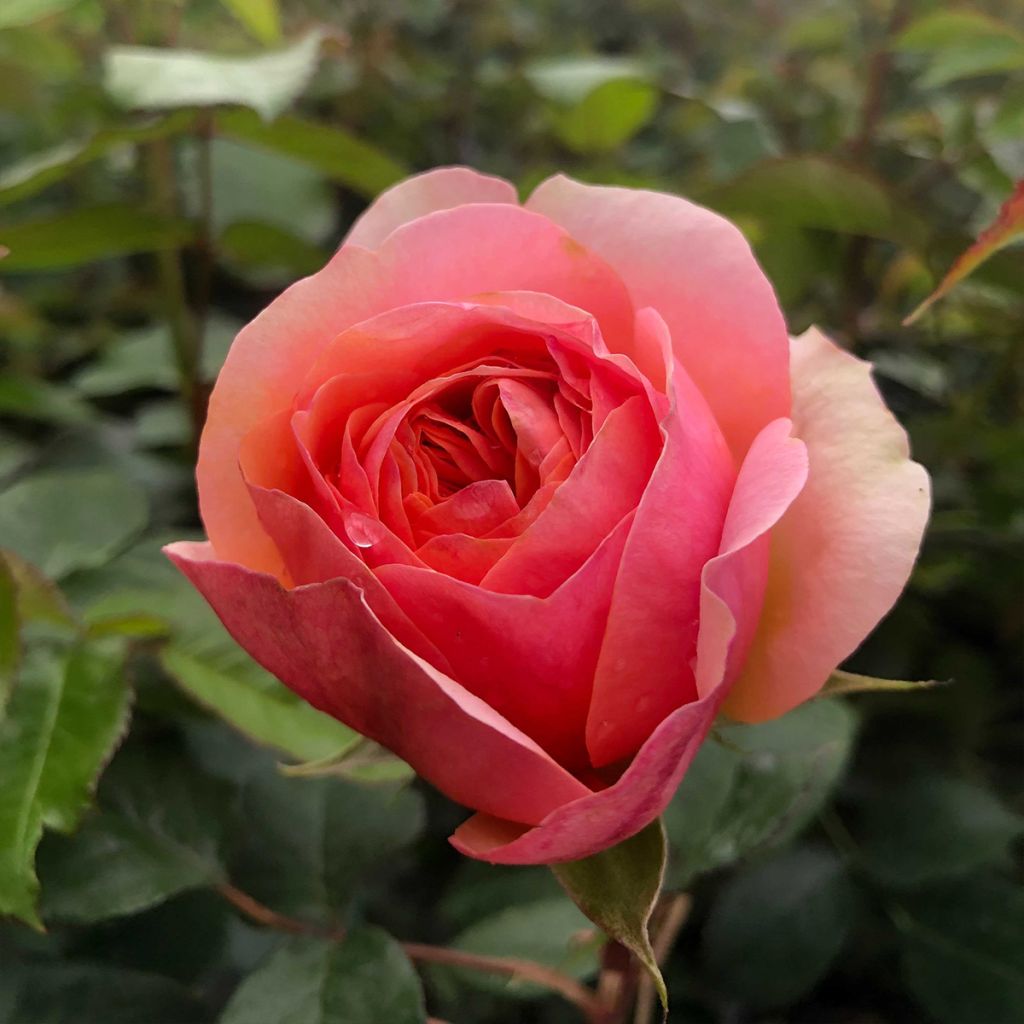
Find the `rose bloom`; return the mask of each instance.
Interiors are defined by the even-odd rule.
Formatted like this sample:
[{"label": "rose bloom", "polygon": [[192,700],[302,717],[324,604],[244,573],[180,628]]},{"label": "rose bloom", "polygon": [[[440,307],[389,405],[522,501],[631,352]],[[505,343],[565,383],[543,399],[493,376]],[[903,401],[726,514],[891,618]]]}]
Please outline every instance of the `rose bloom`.
[{"label": "rose bloom", "polygon": [[289,288],[237,336],[212,393],[197,469],[200,509],[210,542],[172,544],[167,551],[250,655],[310,703],[392,750],[448,796],[476,812],[451,839],[467,855],[508,864],[551,863],[589,856],[636,833],[663,811],[719,711],[744,723],[770,719],[811,698],[893,604],[910,574],[928,514],[928,479],[871,380],[869,367],[814,330],[790,340],[774,294],[740,232],[720,216],[675,196],[550,178],[521,206],[510,183],[461,168],[443,168],[403,181],[369,207],[325,269]]}]

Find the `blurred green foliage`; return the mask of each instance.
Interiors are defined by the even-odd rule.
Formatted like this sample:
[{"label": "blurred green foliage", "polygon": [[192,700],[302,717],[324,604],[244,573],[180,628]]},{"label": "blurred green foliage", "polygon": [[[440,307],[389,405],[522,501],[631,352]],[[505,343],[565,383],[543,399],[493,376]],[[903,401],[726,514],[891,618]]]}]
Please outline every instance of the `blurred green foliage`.
[{"label": "blurred green foliage", "polygon": [[[1024,12],[1015,0],[979,0],[970,7],[929,0],[732,0],[685,4],[673,0],[8,0],[0,5],[0,247],[0,497],[0,885],[0,912],[47,926],[44,936],[13,920],[0,925],[1,1024],[423,1022],[428,1012],[459,1024],[577,1021],[579,1011],[534,985],[436,965],[414,973],[395,937],[531,959],[589,979],[600,963],[594,932],[544,869],[498,869],[459,859],[444,841],[462,812],[407,779],[402,767],[299,702],[241,653],[158,551],[165,540],[199,530],[191,475],[193,431],[233,332],[291,280],[320,266],[367,201],[410,170],[464,162],[530,187],[551,172],[683,193],[738,220],[773,280],[795,333],[814,322],[876,366],[876,378],[935,480],[935,513],[919,568],[901,605],[850,663],[857,673],[953,681],[937,690],[824,699],[766,727],[727,727],[702,751],[667,816],[670,885],[691,891],[694,908],[664,969],[677,1019],[698,1022],[1014,1024],[1024,1013],[1024,905],[1019,854],[1024,794],[1022,711],[1024,251],[1005,248],[910,328],[900,326],[1024,176]],[[321,928],[356,927],[347,942],[287,938],[239,913],[239,892]]]}]

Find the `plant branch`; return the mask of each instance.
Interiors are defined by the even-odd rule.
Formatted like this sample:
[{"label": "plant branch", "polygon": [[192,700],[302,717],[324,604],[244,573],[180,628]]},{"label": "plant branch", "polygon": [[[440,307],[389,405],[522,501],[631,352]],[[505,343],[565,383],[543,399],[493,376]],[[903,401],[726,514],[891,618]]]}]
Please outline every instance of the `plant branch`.
[{"label": "plant branch", "polygon": [[[537,984],[558,993],[581,1010],[589,1024],[608,1024],[606,1011],[591,990],[574,979],[552,968],[524,959],[481,955],[453,949],[415,942],[402,942],[400,946],[411,960],[421,963],[431,963],[501,975]],[[259,924],[289,934],[314,936],[331,941],[341,941],[345,936],[345,929],[323,927],[278,913],[228,882],[222,882],[216,890],[242,914]]]}]

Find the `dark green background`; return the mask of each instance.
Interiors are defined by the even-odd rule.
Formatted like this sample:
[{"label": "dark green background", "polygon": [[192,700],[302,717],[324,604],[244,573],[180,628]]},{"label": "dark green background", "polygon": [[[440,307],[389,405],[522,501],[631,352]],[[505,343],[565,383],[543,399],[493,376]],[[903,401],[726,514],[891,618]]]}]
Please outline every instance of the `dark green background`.
[{"label": "dark green background", "polygon": [[[402,775],[401,766],[362,749],[333,777],[286,778],[274,766],[330,758],[353,738],[289,698],[234,647],[158,553],[161,541],[197,532],[189,425],[235,331],[291,280],[320,266],[367,201],[409,171],[464,162],[530,187],[551,172],[678,192],[729,214],[748,234],[797,333],[813,322],[876,366],[876,378],[934,479],[935,510],[920,563],[903,601],[847,667],[871,675],[952,682],[935,690],[818,701],[772,726],[727,730],[705,748],[669,814],[670,886],[692,892],[695,905],[665,969],[678,1022],[833,1024],[1011,1024],[1024,1018],[1024,898],[1021,893],[1022,721],[1024,253],[1006,249],[909,329],[900,324],[996,211],[1024,170],[1024,9],[1012,0],[961,7],[935,2],[596,0],[223,0],[5,0],[0,6],[0,243],[13,251],[0,270],[0,545],[15,552],[0,582],[0,750],[0,906],[31,918],[35,840],[45,936],[18,922],[0,923],[1,1024],[298,1024],[424,1021],[424,1009],[454,1024],[571,1023],[580,1014],[556,997],[486,975],[427,968],[421,983],[391,936],[543,961],[587,979],[596,969],[595,937],[545,869],[501,870],[459,859],[444,840],[464,812]],[[244,66],[234,94],[213,73],[213,108],[125,64],[124,43],[250,55],[293,47],[277,74]],[[228,884],[317,927],[357,928],[345,944],[285,938],[243,919],[223,897]],[[131,724],[89,810],[88,789],[116,745],[132,700]],[[240,103],[282,116],[268,124]]]}]

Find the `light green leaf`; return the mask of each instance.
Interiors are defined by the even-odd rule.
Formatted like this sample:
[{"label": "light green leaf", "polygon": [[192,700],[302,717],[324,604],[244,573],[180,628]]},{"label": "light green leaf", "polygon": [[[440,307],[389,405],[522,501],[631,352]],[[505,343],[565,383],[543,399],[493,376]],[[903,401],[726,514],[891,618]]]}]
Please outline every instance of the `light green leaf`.
[{"label": "light green leaf", "polygon": [[350,933],[342,942],[334,944],[314,939],[298,938],[287,940],[238,987],[218,1024],[381,1024],[425,1024],[426,1018],[422,988],[415,970],[397,943],[378,928],[363,927]]},{"label": "light green leaf", "polygon": [[329,257],[327,250],[310,243],[281,227],[256,221],[237,221],[227,227],[220,236],[218,242],[218,256],[231,270],[260,285],[286,282],[314,273],[325,265]]},{"label": "light green leaf", "polygon": [[112,46],[104,57],[104,87],[113,100],[124,109],[169,109],[193,106],[241,105],[250,107],[269,121],[293,103],[305,89],[317,67],[323,35],[321,31],[312,31],[291,46],[276,52],[243,57],[219,55],[201,51],[133,46]]},{"label": "light green leaf", "polygon": [[244,825],[238,837],[237,850],[231,866],[231,876],[238,886],[274,908],[305,919],[332,923],[372,876],[391,867],[397,857],[423,830],[425,812],[421,795],[411,788],[391,785],[364,786],[334,778],[287,779],[268,766],[245,779],[241,803]]},{"label": "light green leaf", "polygon": [[69,639],[80,632],[80,626],[58,587],[31,564],[11,551],[0,548],[0,566],[10,575],[15,587],[17,616],[21,623],[44,623],[62,630]]},{"label": "light green leaf", "polygon": [[979,877],[927,889],[904,903],[897,918],[902,934],[903,970],[909,990],[920,1004],[939,1024],[964,1024],[970,1020],[990,1024],[1017,1024],[1024,1001],[1024,895],[1019,886],[1000,878]]},{"label": "light green leaf", "polygon": [[667,850],[664,829],[658,819],[637,834],[614,847],[579,861],[552,865],[552,871],[583,913],[609,936],[630,950],[650,974],[666,1014],[668,1009],[667,991],[648,936],[648,923],[659,895],[665,868]]},{"label": "light green leaf", "polygon": [[148,516],[146,495],[141,488],[119,475],[103,470],[53,470],[24,477],[0,494],[0,536],[10,550],[38,567],[48,577],[59,578],[75,570],[103,565],[145,528]]},{"label": "light green leaf", "polygon": [[[599,954],[604,938],[573,903],[561,893],[552,898],[540,899],[503,909],[469,926],[451,942],[454,948],[475,954],[520,959],[542,964],[579,979],[595,975],[599,966]],[[475,988],[526,998],[535,998],[548,995],[549,990],[527,981],[465,970],[456,972],[462,982]]]},{"label": "light green leaf", "polygon": [[123,654],[120,648],[111,649],[79,648],[63,663],[54,656],[37,652],[27,661],[0,727],[0,831],[0,914],[11,914],[38,927],[35,904],[39,886],[33,868],[34,855],[44,827],[70,832],[77,824],[90,799],[95,782],[125,728],[131,702],[123,674]]},{"label": "light green leaf", "polygon": [[335,125],[322,124],[292,115],[283,116],[269,124],[243,108],[221,111],[217,116],[218,130],[226,136],[285,154],[301,161],[369,199],[408,174],[407,169],[387,154]]},{"label": "light green leaf", "polygon": [[272,44],[280,40],[281,34],[280,12],[277,0],[221,0],[224,4],[251,33],[262,42]]},{"label": "light green leaf", "polygon": [[649,77],[648,68],[643,62],[634,58],[621,56],[597,55],[591,56],[544,58],[530,62],[525,69],[526,78],[537,91],[546,98],[562,104],[573,104],[582,100],[590,93],[607,83],[624,79],[645,80]]},{"label": "light green leaf", "polygon": [[920,776],[901,781],[892,781],[880,792],[865,803],[856,835],[865,866],[879,879],[893,886],[911,886],[972,871],[983,865],[1000,863],[1008,860],[1010,843],[1024,832],[1024,818],[1006,809],[990,791],[963,780],[938,776]]},{"label": "light green leaf", "polygon": [[837,700],[804,704],[776,721],[755,725],[721,726],[714,739],[703,745],[663,817],[670,845],[669,884],[684,889],[700,874],[728,865],[758,849],[782,844],[800,831],[827,800],[844,769],[851,751],[856,728],[856,717],[845,703]]},{"label": "light green leaf", "polygon": [[179,248],[191,242],[196,232],[195,226],[184,219],[163,217],[140,208],[124,204],[79,207],[68,212],[18,223],[0,230],[3,240],[10,253],[0,266],[2,272],[24,272],[71,268],[106,258]]},{"label": "light green leaf", "polygon": [[47,151],[30,156],[8,166],[0,174],[0,206],[25,199],[62,180],[78,168],[96,160],[120,147],[135,145],[185,132],[193,125],[196,119],[194,112],[183,111],[136,126],[126,126],[102,130],[86,140],[64,142]]},{"label": "light green leaf", "polygon": [[720,991],[730,999],[763,1009],[787,1005],[802,997],[822,977],[842,949],[851,924],[856,899],[840,861],[832,854],[812,849],[800,849],[781,854],[734,877],[725,885],[711,911],[702,936],[702,953],[708,970]]},{"label": "light green leaf", "polygon": [[974,10],[939,10],[915,20],[901,33],[896,42],[897,48],[904,51],[925,54],[929,59],[919,83],[926,88],[938,87],[966,78],[1024,69],[1024,34],[1009,24]]},{"label": "light green leaf", "polygon": [[928,236],[928,226],[908,209],[905,201],[897,199],[883,183],[859,170],[822,156],[801,156],[767,160],[753,166],[731,181],[713,189],[702,197],[703,203],[732,217],[749,217],[773,226],[813,228],[890,240],[911,247],[922,247]]},{"label": "light green leaf", "polygon": [[98,809],[89,815],[78,832],[70,838],[49,836],[40,849],[38,867],[43,886],[42,906],[45,918],[78,922],[93,922],[139,912],[182,892],[223,882],[220,848],[228,828],[227,793],[222,783],[198,773],[184,758],[170,756],[166,750],[126,750],[115,761],[101,783]]},{"label": "light green leaf", "polygon": [[0,10],[0,29],[16,27],[28,25],[37,20],[59,13],[72,7],[81,0],[6,0]]},{"label": "light green leaf", "polygon": [[165,325],[157,324],[123,334],[104,347],[98,356],[85,365],[73,378],[74,385],[80,392],[91,397],[99,397],[123,394],[136,389],[177,390],[179,375],[173,361],[169,333]]},{"label": "light green leaf", "polygon": [[555,120],[555,130],[560,140],[571,149],[582,154],[609,152],[624,144],[651,119],[657,103],[657,90],[647,82],[629,79],[607,81],[594,89],[570,109],[557,112]]},{"label": "light green leaf", "polygon": [[[341,723],[309,705],[254,666],[250,669],[243,663],[236,672],[226,671],[189,653],[186,649],[171,644],[161,653],[161,664],[182,688],[204,706],[213,711],[251,739],[274,748],[299,761],[311,761],[337,757],[360,743],[361,737]],[[253,679],[255,674],[264,675],[263,686]]]}]

